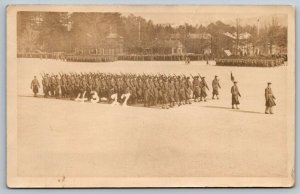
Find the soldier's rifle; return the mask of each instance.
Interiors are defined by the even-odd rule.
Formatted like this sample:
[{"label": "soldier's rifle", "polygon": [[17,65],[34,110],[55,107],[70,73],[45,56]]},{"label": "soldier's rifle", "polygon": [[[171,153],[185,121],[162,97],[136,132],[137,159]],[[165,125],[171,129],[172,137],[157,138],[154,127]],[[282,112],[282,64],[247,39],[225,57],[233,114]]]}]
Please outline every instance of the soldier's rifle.
[{"label": "soldier's rifle", "polygon": [[198,76],[202,79],[201,75],[198,73]]}]

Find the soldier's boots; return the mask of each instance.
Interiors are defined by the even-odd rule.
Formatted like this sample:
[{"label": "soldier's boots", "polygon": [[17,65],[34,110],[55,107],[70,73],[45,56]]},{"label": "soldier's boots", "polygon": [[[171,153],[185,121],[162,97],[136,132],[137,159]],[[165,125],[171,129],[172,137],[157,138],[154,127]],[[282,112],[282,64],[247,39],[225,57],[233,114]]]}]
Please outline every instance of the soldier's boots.
[{"label": "soldier's boots", "polygon": [[274,114],[272,108],[273,107],[266,107],[265,114]]}]

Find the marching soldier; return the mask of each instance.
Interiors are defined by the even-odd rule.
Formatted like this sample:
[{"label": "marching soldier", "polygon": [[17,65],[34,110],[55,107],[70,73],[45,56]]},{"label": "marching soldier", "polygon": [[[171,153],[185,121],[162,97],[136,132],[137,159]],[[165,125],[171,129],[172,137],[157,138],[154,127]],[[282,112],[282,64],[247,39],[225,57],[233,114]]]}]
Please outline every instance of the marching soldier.
[{"label": "marching soldier", "polygon": [[55,79],[54,84],[55,97],[58,98],[59,98],[59,93],[61,89],[61,83],[59,82],[61,82],[57,75],[56,75],[54,79]]},{"label": "marching soldier", "polygon": [[186,102],[186,90],[185,92],[186,88],[186,82],[184,77],[182,77],[180,81],[179,79],[179,106],[182,105],[184,105]]},{"label": "marching soldier", "polygon": [[193,89],[193,85],[191,81],[190,82],[190,77],[187,77],[186,80],[186,89],[185,87],[186,99],[185,97],[186,101],[186,104],[191,104],[191,101],[190,100],[193,92],[192,87]]},{"label": "marching soldier", "polygon": [[232,99],[232,109],[234,109],[234,104],[236,107],[236,109],[239,109],[238,105],[240,104],[239,100],[239,96],[240,98],[241,96],[239,92],[239,90],[237,86],[237,81],[234,81],[234,84],[231,89]]},{"label": "marching soldier", "polygon": [[31,83],[31,89],[33,90],[34,96],[35,97],[37,97],[38,90],[40,87],[40,85],[35,75],[34,78]]},{"label": "marching soldier", "polygon": [[167,109],[169,108],[168,104],[169,98],[168,96],[169,92],[169,86],[167,78],[166,77],[163,83],[162,90],[163,102],[162,107],[163,109]]},{"label": "marching soldier", "polygon": [[177,76],[174,76],[175,82],[174,81],[175,91],[175,102],[176,102],[179,107],[181,103],[180,102],[179,96],[180,86],[180,76],[176,77]]},{"label": "marching soldier", "polygon": [[200,101],[199,96],[200,98],[200,82],[198,78],[199,78],[199,76],[195,76],[193,82],[193,88],[194,102]]},{"label": "marching soldier", "polygon": [[209,89],[205,80],[205,77],[201,77],[200,87],[201,89],[200,97],[200,101],[202,101],[202,97],[205,103],[206,101],[206,95],[207,97],[206,89],[208,89],[209,91]]},{"label": "marching soldier", "polygon": [[149,107],[150,105],[150,95],[151,97],[150,90],[150,85],[148,81],[148,78],[146,78],[146,79],[143,86],[144,102],[144,107]]},{"label": "marching soldier", "polygon": [[175,88],[173,79],[171,78],[170,82],[169,83],[168,90],[169,88],[168,93],[169,100],[170,106],[171,108],[175,106]]},{"label": "marching soldier", "polygon": [[266,102],[265,104],[266,108],[265,110],[265,114],[273,114],[273,106],[277,105],[276,104],[274,100],[275,100],[275,98],[272,91],[271,87],[271,83],[269,82],[266,89],[265,90],[265,98]]},{"label": "marching soldier", "polygon": [[217,98],[218,99],[219,99],[218,94],[219,96],[219,92],[218,89],[220,88],[221,90],[221,87],[219,83],[218,76],[215,76],[215,78],[212,82],[212,86],[213,90],[212,94],[212,98],[213,100],[215,95]]},{"label": "marching soldier", "polygon": [[48,75],[48,74],[44,75],[43,78],[42,82],[43,88],[44,96],[46,99],[49,95],[50,85],[50,81]]}]

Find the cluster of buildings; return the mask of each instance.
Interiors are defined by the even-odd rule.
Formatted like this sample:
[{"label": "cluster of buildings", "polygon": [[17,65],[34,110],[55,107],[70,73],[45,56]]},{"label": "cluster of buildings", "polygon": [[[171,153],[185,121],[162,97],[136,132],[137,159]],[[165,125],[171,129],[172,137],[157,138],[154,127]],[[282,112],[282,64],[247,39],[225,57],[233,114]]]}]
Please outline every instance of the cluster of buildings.
[{"label": "cluster of buildings", "polygon": [[[154,40],[146,46],[141,45],[135,45],[134,48],[125,48],[124,43],[124,38],[116,33],[109,33],[104,40],[100,41],[97,47],[75,48],[74,53],[76,55],[113,55],[117,56],[124,55],[211,55],[212,53],[220,57],[241,56],[255,56],[285,55],[287,52],[287,48],[282,46],[266,44],[265,45],[259,44],[254,44],[249,32],[240,33],[238,38],[236,33],[231,33],[227,32],[223,34],[223,38],[227,42],[226,47],[218,48],[219,49],[213,48],[214,37],[208,33],[190,33],[183,39],[180,34],[172,34],[169,39],[163,40]],[[219,53],[213,53],[216,49]],[[214,45],[218,46],[218,43],[214,43]]]},{"label": "cluster of buildings", "polygon": [[100,41],[96,47],[75,48],[74,54],[79,55],[129,55],[133,54],[144,55],[173,55],[196,54],[205,54],[207,55],[211,54],[211,35],[207,33],[190,33],[186,38],[182,39],[179,34],[172,34],[169,39],[161,40],[154,40],[146,46],[142,45],[143,44],[136,45],[132,48],[125,48],[124,43],[124,38],[116,33],[109,33],[104,40]]},{"label": "cluster of buildings", "polygon": [[229,56],[233,55],[244,56],[263,56],[282,55],[286,55],[287,53],[287,47],[274,44],[275,45],[270,45],[270,43],[263,44],[259,43],[260,44],[254,44],[255,40],[253,40],[251,34],[247,32],[241,33],[237,37],[237,33],[231,33],[228,32],[224,33],[225,38],[231,40],[232,44],[227,46],[227,48],[223,49],[224,53],[224,55]]}]

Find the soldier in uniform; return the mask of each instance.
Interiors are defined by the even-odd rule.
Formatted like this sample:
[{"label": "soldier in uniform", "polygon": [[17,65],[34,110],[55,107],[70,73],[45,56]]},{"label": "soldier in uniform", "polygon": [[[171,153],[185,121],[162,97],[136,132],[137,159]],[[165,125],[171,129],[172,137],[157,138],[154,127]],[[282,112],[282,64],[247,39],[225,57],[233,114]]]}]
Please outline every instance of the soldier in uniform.
[{"label": "soldier in uniform", "polygon": [[59,98],[59,93],[61,88],[59,87],[61,87],[61,83],[59,82],[61,82],[57,75],[55,75],[54,81],[54,85],[55,97],[58,98]]},{"label": "soldier in uniform", "polygon": [[38,90],[40,87],[40,85],[35,75],[34,78],[31,83],[31,89],[33,90],[34,96],[35,97],[37,97]]},{"label": "soldier in uniform", "polygon": [[199,96],[200,98],[200,82],[198,78],[199,78],[199,76],[195,76],[193,82],[193,88],[194,102],[200,101]]},{"label": "soldier in uniform", "polygon": [[174,76],[175,82],[174,81],[175,91],[175,101],[179,107],[180,103],[181,105],[179,97],[180,85],[180,76],[176,77],[177,76]]},{"label": "soldier in uniform", "polygon": [[159,84],[157,79],[155,76],[153,83],[153,89],[152,87],[153,93],[152,91],[153,95],[153,105],[156,106],[158,102],[159,98]]},{"label": "soldier in uniform", "polygon": [[49,90],[50,84],[48,74],[46,74],[43,78],[42,82],[43,88],[44,96],[46,99],[49,95]]},{"label": "soldier in uniform", "polygon": [[144,107],[149,107],[150,105],[150,85],[148,79],[149,78],[146,78],[143,85],[144,102]]},{"label": "soldier in uniform", "polygon": [[185,105],[186,97],[186,90],[185,92],[186,88],[186,81],[184,77],[182,77],[180,81],[179,79],[179,106],[181,105]]},{"label": "soldier in uniform", "polygon": [[62,98],[66,98],[67,96],[67,82],[66,75],[62,75],[61,78],[61,96]]},{"label": "soldier in uniform", "polygon": [[142,82],[141,77],[138,77],[138,81],[137,84],[138,82],[137,87],[137,102],[141,102],[139,103],[143,102],[143,95],[144,97],[143,92],[143,80]]},{"label": "soldier in uniform", "polygon": [[212,82],[212,86],[213,90],[212,94],[212,98],[213,100],[215,95],[217,98],[218,99],[219,99],[218,94],[219,96],[219,92],[218,89],[222,87],[220,85],[219,82],[218,78],[217,80],[218,76],[215,76],[214,80]]},{"label": "soldier in uniform", "polygon": [[186,98],[185,97],[186,101],[185,103],[187,104],[191,104],[191,101],[190,100],[193,92],[192,87],[193,89],[193,85],[191,81],[190,82],[190,77],[187,77],[186,80],[185,88]]},{"label": "soldier in uniform", "polygon": [[237,81],[234,81],[234,84],[231,89],[232,99],[232,109],[234,109],[234,104],[236,107],[236,109],[239,109],[238,105],[240,104],[239,99],[237,98],[241,97],[240,92],[239,94],[239,90],[237,86]]},{"label": "soldier in uniform", "polygon": [[272,91],[271,87],[271,83],[269,82],[266,89],[265,90],[265,98],[266,102],[265,104],[266,108],[265,110],[265,114],[273,114],[273,106],[277,105],[276,104],[274,100],[275,98]]},{"label": "soldier in uniform", "polygon": [[169,100],[168,95],[169,88],[168,88],[169,86],[167,78],[166,77],[163,83],[162,90],[163,101],[162,106],[163,109],[167,109],[169,108],[168,104],[167,104]]},{"label": "soldier in uniform", "polygon": [[205,77],[201,77],[200,88],[200,100],[201,102],[203,97],[204,102],[206,102],[207,92],[206,94],[206,89],[210,90],[209,89],[205,80]]},{"label": "soldier in uniform", "polygon": [[170,106],[171,108],[175,106],[175,88],[173,79],[171,78],[170,82],[169,83],[168,90],[168,94]]}]

